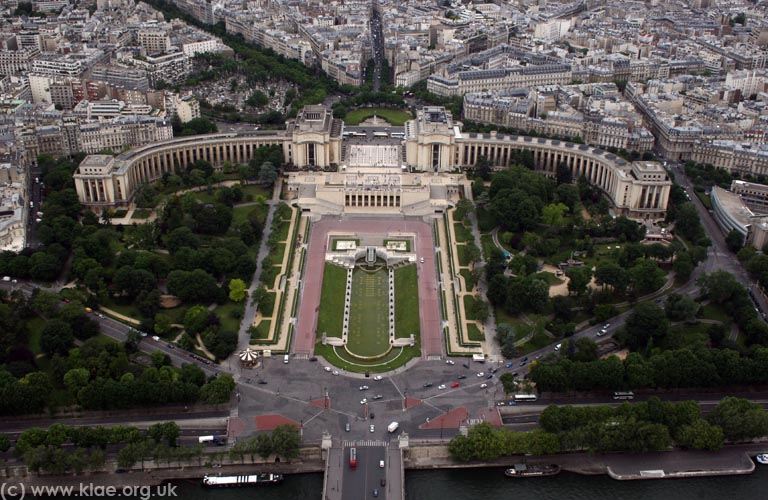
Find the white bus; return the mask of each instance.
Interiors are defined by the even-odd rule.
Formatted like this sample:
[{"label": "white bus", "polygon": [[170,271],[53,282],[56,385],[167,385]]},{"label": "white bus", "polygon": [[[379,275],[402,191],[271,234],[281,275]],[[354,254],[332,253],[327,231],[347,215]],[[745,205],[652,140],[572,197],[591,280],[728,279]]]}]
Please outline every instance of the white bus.
[{"label": "white bus", "polygon": [[516,394],[513,399],[517,402],[530,402],[537,401],[537,395],[533,394]]},{"label": "white bus", "polygon": [[630,400],[634,398],[634,393],[630,391],[616,391],[618,392],[614,392],[613,399],[616,400]]}]

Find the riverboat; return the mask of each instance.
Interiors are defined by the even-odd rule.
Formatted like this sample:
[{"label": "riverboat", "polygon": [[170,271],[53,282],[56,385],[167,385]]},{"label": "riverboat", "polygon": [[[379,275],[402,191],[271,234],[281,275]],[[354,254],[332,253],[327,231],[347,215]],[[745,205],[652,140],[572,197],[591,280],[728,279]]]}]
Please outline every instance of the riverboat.
[{"label": "riverboat", "polygon": [[534,477],[553,476],[559,474],[561,471],[561,466],[554,464],[538,464],[534,465],[522,464],[515,464],[513,467],[506,470],[505,475],[509,477]]},{"label": "riverboat", "polygon": [[757,462],[764,465],[768,465],[768,454],[760,454],[756,456],[756,458]]},{"label": "riverboat", "polygon": [[233,487],[240,487],[262,485],[273,485],[281,483],[284,478],[282,474],[264,473],[249,475],[235,475],[231,476],[211,475],[205,475],[202,481],[203,486],[212,488]]}]

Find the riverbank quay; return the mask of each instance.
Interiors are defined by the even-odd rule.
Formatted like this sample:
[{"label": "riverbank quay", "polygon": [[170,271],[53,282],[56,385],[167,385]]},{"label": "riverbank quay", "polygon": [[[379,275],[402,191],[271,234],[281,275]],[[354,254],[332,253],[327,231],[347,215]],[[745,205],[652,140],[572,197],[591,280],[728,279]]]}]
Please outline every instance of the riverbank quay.
[{"label": "riverbank quay", "polygon": [[[445,444],[412,444],[404,455],[404,469],[409,470],[510,467],[516,463],[541,464],[557,464],[567,471],[584,475],[607,475],[616,480],[668,479],[751,474],[757,468],[751,457],[768,451],[767,443],[750,443],[727,446],[717,452],[676,450],[656,453],[625,453],[603,454],[575,453],[534,457],[514,456],[488,462],[456,462],[452,460]],[[319,447],[304,447],[299,459],[291,462],[262,461],[257,458],[252,463],[249,456],[242,463],[231,463],[225,453],[221,453],[218,460],[199,465],[156,464],[148,459],[143,466],[117,472],[103,471],[79,474],[49,475],[30,472],[23,466],[7,466],[0,469],[0,478],[5,485],[82,487],[109,486],[120,488],[135,486],[157,486],[169,481],[199,481],[206,475],[228,475],[251,474],[255,472],[291,474],[322,473],[326,467]]]},{"label": "riverbank quay", "polygon": [[594,475],[605,474],[616,480],[630,480],[697,477],[751,474],[755,469],[755,464],[751,457],[764,452],[768,447],[767,443],[747,443],[727,446],[718,451],[695,451],[677,450],[653,453],[613,453],[605,454],[573,453],[533,457],[517,456],[507,457],[489,462],[479,462],[461,463],[452,460],[445,445],[429,445],[411,446],[404,457],[405,470],[453,468],[510,467],[517,463],[525,462],[529,464],[559,464],[563,470],[585,475]]}]

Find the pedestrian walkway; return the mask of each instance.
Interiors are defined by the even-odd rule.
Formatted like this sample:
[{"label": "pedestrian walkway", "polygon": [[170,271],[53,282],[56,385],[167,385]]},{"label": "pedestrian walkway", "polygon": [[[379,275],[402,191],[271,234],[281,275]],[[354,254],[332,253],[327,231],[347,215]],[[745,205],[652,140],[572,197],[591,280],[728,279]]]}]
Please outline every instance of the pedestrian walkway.
[{"label": "pedestrian walkway", "polygon": [[[456,258],[456,252],[450,247],[451,243],[446,229],[444,220],[437,220],[439,247],[443,250],[439,251],[440,267],[440,280],[442,285],[445,319],[448,335],[447,343],[449,354],[465,355],[470,354],[479,354],[483,352],[482,345],[478,343],[469,343],[462,333],[465,329],[461,317],[457,317],[456,311],[463,311],[463,305],[460,300],[457,305],[458,297],[454,290],[455,286],[455,281],[451,271],[453,265],[458,266]],[[449,221],[452,220],[449,210]]]},{"label": "pedestrian walkway", "polygon": [[112,317],[116,318],[133,325],[139,325],[141,322],[135,319],[117,312],[113,310],[103,306],[99,306],[99,310],[103,312]]},{"label": "pedestrian walkway", "polygon": [[290,277],[298,278],[297,268],[301,259],[294,258],[290,271],[287,267],[293,253],[297,251],[293,237],[297,224],[299,224],[299,234],[303,234],[303,229],[306,224],[306,217],[301,217],[298,209],[292,207],[292,212],[286,239],[277,243],[283,244],[285,248],[280,265],[280,271],[271,284],[264,284],[268,291],[276,294],[272,314],[269,318],[259,315],[254,316],[253,326],[256,327],[262,321],[270,321],[269,333],[265,339],[251,340],[251,348],[260,349],[268,348],[276,352],[287,352],[290,346],[289,332],[293,325],[291,308],[297,291],[297,284],[289,285]]}]

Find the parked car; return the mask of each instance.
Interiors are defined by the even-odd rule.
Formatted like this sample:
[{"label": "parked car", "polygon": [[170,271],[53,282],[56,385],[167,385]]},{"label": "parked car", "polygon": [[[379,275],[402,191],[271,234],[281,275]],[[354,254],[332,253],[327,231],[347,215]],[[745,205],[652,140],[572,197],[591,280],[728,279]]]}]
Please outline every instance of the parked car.
[{"label": "parked car", "polygon": [[438,386],[438,390],[442,390],[446,389],[446,385],[444,384],[442,384]]},{"label": "parked car", "polygon": [[434,385],[430,382],[426,382],[428,383],[423,384],[423,388],[429,388],[433,386]]},{"label": "parked car", "polygon": [[366,385],[363,385],[359,387],[359,390],[362,391],[368,390],[370,388]]},{"label": "parked car", "polygon": [[457,388],[461,385],[457,382],[455,382],[451,384],[451,388]]},{"label": "parked car", "polygon": [[454,365],[455,363],[454,361],[449,359],[450,360],[446,360],[446,364],[450,365]]},{"label": "parked car", "polygon": [[370,429],[370,433],[374,433],[375,432],[375,428],[374,424],[371,424],[369,428]]},{"label": "parked car", "polygon": [[488,387],[488,384],[486,383],[484,383],[480,385],[480,388],[483,389]]}]

